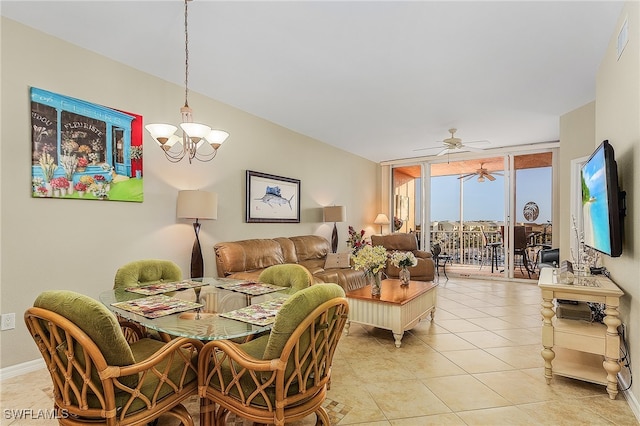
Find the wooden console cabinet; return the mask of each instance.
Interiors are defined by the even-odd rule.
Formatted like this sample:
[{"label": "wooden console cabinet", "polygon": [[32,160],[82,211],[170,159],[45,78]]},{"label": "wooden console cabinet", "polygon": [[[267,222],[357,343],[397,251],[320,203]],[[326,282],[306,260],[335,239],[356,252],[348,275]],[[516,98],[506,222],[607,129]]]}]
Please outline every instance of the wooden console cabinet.
[{"label": "wooden console cabinet", "polygon": [[[601,275],[583,278],[581,282],[570,285],[558,283],[558,275],[554,273],[554,268],[542,268],[538,284],[542,294],[542,306],[541,313],[543,317],[542,338],[543,349],[541,353],[544,360],[546,382],[549,384],[554,374],[605,385],[610,398],[615,399],[618,393],[617,374],[621,369],[620,362],[620,337],[618,333],[618,327],[621,323],[618,310],[620,297],[624,294],[612,281]],[[605,304],[605,312],[604,324],[579,320],[556,318],[554,299],[601,303]]]}]

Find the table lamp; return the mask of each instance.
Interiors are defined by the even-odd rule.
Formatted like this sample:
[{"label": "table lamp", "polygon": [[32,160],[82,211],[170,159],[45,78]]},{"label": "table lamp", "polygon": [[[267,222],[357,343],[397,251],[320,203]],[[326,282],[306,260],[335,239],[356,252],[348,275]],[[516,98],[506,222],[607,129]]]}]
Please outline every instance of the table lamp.
[{"label": "table lamp", "polygon": [[381,230],[380,234],[382,235],[382,229],[383,225],[387,225],[391,224],[389,219],[385,214],[381,213],[376,216],[376,217],[374,221],[374,224],[379,225]]},{"label": "table lamp", "polygon": [[334,222],[334,224],[331,241],[332,251],[334,254],[337,250],[338,242],[338,234],[337,229],[336,222],[341,222],[345,221],[346,217],[346,210],[344,206],[328,206],[323,208],[323,222]]},{"label": "table lamp", "polygon": [[178,192],[177,205],[177,218],[183,218],[196,219],[193,224],[195,235],[195,241],[192,249],[191,264],[191,278],[200,278],[204,276],[203,258],[199,238],[200,225],[199,220],[204,220],[217,219],[217,194],[209,192],[196,190],[182,190]]}]

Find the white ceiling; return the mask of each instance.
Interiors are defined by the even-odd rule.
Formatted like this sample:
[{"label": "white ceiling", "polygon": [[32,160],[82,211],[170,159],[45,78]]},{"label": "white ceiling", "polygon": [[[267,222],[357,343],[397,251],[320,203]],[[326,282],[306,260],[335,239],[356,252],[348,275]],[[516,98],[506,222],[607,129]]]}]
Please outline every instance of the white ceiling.
[{"label": "white ceiling", "polygon": [[[500,1],[423,1],[219,1],[197,0],[189,3],[189,89],[376,162],[435,154],[451,126],[460,129],[456,135],[465,141],[490,140],[489,148],[559,140],[559,116],[595,99],[596,72],[610,39],[617,33],[616,22],[624,2],[610,1]],[[160,1],[1,1],[0,6],[2,15],[180,85],[184,85],[184,6],[181,0]],[[195,110],[195,119],[216,127],[225,128],[215,117],[201,117]],[[177,112],[184,99],[176,99]],[[414,151],[428,146],[435,149]]]}]

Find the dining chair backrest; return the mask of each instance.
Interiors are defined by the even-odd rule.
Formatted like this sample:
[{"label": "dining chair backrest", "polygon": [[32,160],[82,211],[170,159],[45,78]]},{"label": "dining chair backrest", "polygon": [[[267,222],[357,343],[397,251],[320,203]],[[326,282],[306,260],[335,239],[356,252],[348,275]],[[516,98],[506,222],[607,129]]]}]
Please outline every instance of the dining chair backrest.
[{"label": "dining chair backrest", "polygon": [[134,287],[163,282],[173,282],[182,280],[182,271],[178,265],[171,261],[159,259],[144,259],[130,262],[120,267],[116,272],[114,280],[114,288],[121,288]]}]

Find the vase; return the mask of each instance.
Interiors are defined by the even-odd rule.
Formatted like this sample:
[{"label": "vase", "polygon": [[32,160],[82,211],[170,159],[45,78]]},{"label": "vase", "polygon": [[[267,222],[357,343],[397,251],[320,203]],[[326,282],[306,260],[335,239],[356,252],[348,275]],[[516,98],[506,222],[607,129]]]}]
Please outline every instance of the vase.
[{"label": "vase", "polygon": [[410,279],[410,272],[408,268],[404,267],[400,269],[399,278],[401,282],[401,285],[405,286],[409,285]]},{"label": "vase", "polygon": [[77,191],[79,199],[80,197],[81,199],[84,195],[84,191]]},{"label": "vase", "polygon": [[51,197],[53,194],[53,189],[49,181],[45,183],[45,187],[47,190],[47,197]]},{"label": "vase", "polygon": [[81,173],[85,172],[86,168],[87,167],[81,166],[77,166],[76,171],[77,172]]},{"label": "vase", "polygon": [[74,190],[73,182],[70,179],[69,184],[69,185],[67,189],[67,193],[68,195],[72,195]]},{"label": "vase", "polygon": [[379,297],[381,293],[381,272],[377,272],[379,273],[372,273],[368,275],[371,287],[371,295],[374,297]]}]

